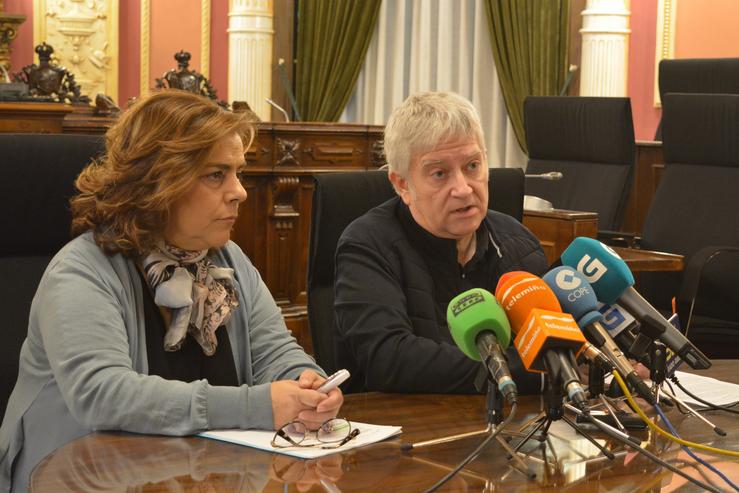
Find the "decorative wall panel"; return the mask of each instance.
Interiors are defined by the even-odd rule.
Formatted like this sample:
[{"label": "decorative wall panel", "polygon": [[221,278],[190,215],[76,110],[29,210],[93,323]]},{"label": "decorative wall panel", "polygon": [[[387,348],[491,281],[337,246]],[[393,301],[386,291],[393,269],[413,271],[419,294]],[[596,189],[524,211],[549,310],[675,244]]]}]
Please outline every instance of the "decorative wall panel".
[{"label": "decorative wall panel", "polygon": [[82,93],[89,96],[93,101],[98,93],[103,93],[118,101],[119,44],[119,23],[118,18],[119,4],[118,0],[34,0],[34,46],[44,41],[54,48],[53,60],[60,65],[64,66],[75,75],[76,82],[81,86]]}]

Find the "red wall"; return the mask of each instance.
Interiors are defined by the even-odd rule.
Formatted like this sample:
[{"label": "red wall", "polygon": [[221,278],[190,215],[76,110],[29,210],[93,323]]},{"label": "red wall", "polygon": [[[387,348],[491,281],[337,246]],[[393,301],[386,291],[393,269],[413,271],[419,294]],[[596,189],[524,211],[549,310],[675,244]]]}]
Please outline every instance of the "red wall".
[{"label": "red wall", "polygon": [[631,17],[630,21],[631,31],[629,50],[628,82],[627,91],[631,100],[635,134],[636,140],[653,140],[661,115],[661,110],[654,105],[656,39],[656,31],[658,4],[658,0],[639,0],[631,2]]},{"label": "red wall", "polygon": [[[140,84],[140,23],[141,19],[140,2],[136,0],[124,0],[119,2],[119,62],[118,105],[124,108],[128,99],[139,96]],[[211,0],[210,77],[211,83],[217,90],[219,99],[228,100],[227,88],[228,82],[228,0]],[[11,70],[16,72],[26,65],[37,62],[37,58],[33,50],[33,0],[5,0],[5,11],[9,13],[18,13],[26,15],[28,19],[21,25],[17,38],[11,43]],[[174,51],[180,50],[180,45],[175,49],[165,49],[157,60],[150,60],[150,73],[153,87],[153,78],[162,76],[159,72],[163,66],[167,69],[176,68],[176,62],[173,58]],[[199,10],[200,2],[189,2],[193,5],[197,4],[198,25],[193,36],[192,31],[178,31],[190,33],[186,39],[192,46],[193,57],[190,67],[200,71],[199,60],[200,40]],[[154,57],[155,46],[151,46],[149,56]],[[157,19],[151,18],[153,24]],[[160,30],[152,25],[152,29]]]},{"label": "red wall", "polygon": [[16,39],[11,42],[11,72],[17,72],[24,66],[35,62],[35,54],[33,51],[33,4],[32,0],[5,0],[4,4],[5,12],[9,13],[26,15],[26,21],[20,26]]},{"label": "red wall", "polygon": [[119,94],[117,104],[124,109],[128,100],[139,95],[140,79],[140,1],[120,1],[119,24],[119,86],[118,90]]},{"label": "red wall", "polygon": [[228,96],[228,51],[229,47],[228,38],[228,0],[213,0],[211,3],[211,20],[210,73],[210,81],[212,86],[216,89],[219,100],[229,101]]},{"label": "red wall", "polygon": [[154,88],[156,84],[155,78],[160,78],[168,71],[177,67],[177,62],[174,58],[174,54],[182,50],[190,53],[189,69],[201,72],[201,40],[200,36],[201,20],[201,6],[199,0],[154,0],[150,4],[149,88]]},{"label": "red wall", "polygon": [[[710,0],[710,5],[704,0],[680,0],[678,4],[676,23],[675,58],[700,58],[733,57],[739,56],[739,29],[737,29],[737,20],[739,16],[739,2],[735,0]],[[710,29],[705,28],[710,25]]]}]

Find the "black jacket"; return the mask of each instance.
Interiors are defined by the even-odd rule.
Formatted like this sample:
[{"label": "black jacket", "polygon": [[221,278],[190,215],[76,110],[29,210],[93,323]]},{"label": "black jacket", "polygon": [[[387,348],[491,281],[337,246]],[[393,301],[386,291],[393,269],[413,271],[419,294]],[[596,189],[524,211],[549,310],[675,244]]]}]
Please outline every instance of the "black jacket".
[{"label": "black jacket", "polygon": [[[538,240],[521,224],[512,217],[491,210],[477,231],[477,253],[462,269],[457,262],[456,241],[432,236],[414,221],[408,207],[396,196],[349,224],[337,245],[335,283],[335,335],[338,366],[349,370],[353,374],[346,391],[374,390],[394,392],[475,393],[473,382],[481,364],[467,358],[453,342],[446,320],[448,302],[458,294],[475,286],[494,292],[500,275],[510,271],[522,270],[541,275],[547,270],[547,262]],[[521,392],[539,392],[542,378],[526,371],[512,346],[507,352],[512,372]]]}]

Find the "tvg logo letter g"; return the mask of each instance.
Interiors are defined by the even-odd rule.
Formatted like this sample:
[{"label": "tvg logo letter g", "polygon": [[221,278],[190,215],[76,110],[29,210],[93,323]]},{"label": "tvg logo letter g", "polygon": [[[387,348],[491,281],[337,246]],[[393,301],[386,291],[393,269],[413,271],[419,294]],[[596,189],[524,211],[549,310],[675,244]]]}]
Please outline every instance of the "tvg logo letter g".
[{"label": "tvg logo letter g", "polygon": [[607,272],[607,268],[598,258],[592,259],[589,255],[585,254],[582,259],[578,263],[577,270],[581,272],[591,284],[596,282]]}]

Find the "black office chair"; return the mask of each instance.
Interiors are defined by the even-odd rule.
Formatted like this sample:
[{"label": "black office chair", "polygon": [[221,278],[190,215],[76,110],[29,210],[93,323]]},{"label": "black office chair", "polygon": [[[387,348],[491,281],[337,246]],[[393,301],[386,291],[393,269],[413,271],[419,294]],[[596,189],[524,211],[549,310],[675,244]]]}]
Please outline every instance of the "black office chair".
[{"label": "black office chair", "polygon": [[3,233],[0,243],[0,299],[4,305],[2,323],[3,343],[0,347],[0,416],[4,415],[8,399],[17,379],[20,348],[26,336],[31,302],[43,273],[50,259],[70,238],[71,217],[67,200],[74,194],[73,182],[83,167],[104,148],[101,135],[0,134],[0,154],[3,158],[3,178],[0,182],[0,195],[3,205],[0,217],[0,229]]},{"label": "black office chair", "polygon": [[666,311],[671,308],[671,298],[677,295],[677,311],[689,338],[708,356],[714,358],[739,358],[739,230],[739,217],[736,212],[739,180],[739,95],[666,94],[663,100],[663,140],[665,168],[645,221],[641,241],[642,248],[685,255],[686,268],[682,274],[641,273],[640,290],[654,305]]},{"label": "black office chair", "polygon": [[[336,246],[343,231],[352,221],[376,206],[395,196],[394,191],[385,171],[370,171],[322,174],[315,177],[309,247],[307,294],[309,323],[314,352],[317,362],[326,372],[331,373],[337,370],[333,335],[334,313],[334,274]],[[521,222],[523,213],[524,177],[521,169],[494,168],[490,170],[489,193],[489,208],[508,214]]]},{"label": "black office chair", "polygon": [[[739,94],[739,58],[708,58],[704,59],[666,59],[659,61],[658,80],[660,98],[663,102],[665,94],[674,93],[735,94]],[[656,131],[655,140],[662,140],[662,119]]]},{"label": "black office chair", "polygon": [[556,171],[563,173],[563,179],[556,181],[548,181],[530,178],[526,180],[526,194],[547,199],[555,208],[572,210],[598,212],[599,230],[615,231],[620,228],[631,185],[635,160],[635,143],[630,100],[625,98],[575,97],[530,97],[526,98],[524,105],[525,128],[529,154],[526,174],[538,174]]}]

